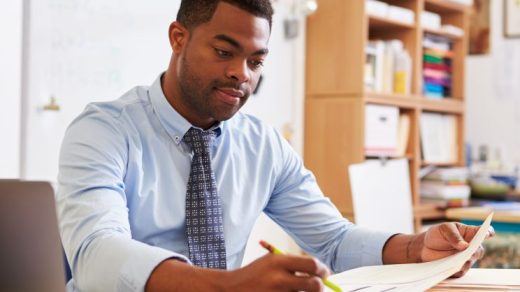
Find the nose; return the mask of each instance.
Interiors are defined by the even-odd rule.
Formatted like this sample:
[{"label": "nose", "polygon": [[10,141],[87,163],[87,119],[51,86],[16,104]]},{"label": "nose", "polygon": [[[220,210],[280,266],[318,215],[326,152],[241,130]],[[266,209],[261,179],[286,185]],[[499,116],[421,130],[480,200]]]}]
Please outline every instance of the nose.
[{"label": "nose", "polygon": [[228,78],[233,79],[239,84],[241,84],[249,81],[251,77],[250,74],[249,68],[247,62],[247,60],[235,60],[237,61],[233,62],[228,66],[226,74]]}]

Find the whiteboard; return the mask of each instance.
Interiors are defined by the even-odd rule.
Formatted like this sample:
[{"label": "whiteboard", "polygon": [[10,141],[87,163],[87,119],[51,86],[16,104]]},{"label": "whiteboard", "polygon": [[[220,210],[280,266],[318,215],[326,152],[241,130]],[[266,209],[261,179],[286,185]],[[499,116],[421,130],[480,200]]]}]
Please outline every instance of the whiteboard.
[{"label": "whiteboard", "polygon": [[21,108],[20,97],[22,60],[21,56],[22,52],[22,0],[15,0],[3,3],[0,12],[0,36],[2,36],[0,50],[0,87],[0,178],[19,178],[20,133],[20,112]]},{"label": "whiteboard", "polygon": [[352,193],[355,223],[363,227],[397,233],[413,233],[414,231],[411,188],[410,183],[408,161],[405,159],[396,159],[383,162],[379,160],[368,160],[359,164],[354,164],[349,166],[350,183]]},{"label": "whiteboard", "polygon": [[[27,41],[28,52],[26,56],[27,71],[24,77],[25,90],[24,97],[24,128],[21,172],[23,178],[55,181],[58,173],[58,153],[66,127],[84,108],[88,102],[114,100],[135,85],[150,85],[158,75],[167,68],[171,52],[168,40],[168,26],[175,18],[181,0],[159,0],[149,1],[127,0],[33,0],[27,2],[25,17],[29,26]],[[275,14],[269,47],[271,51],[264,69],[264,78],[258,96],[252,96],[244,108],[244,112],[253,113],[279,129],[294,119],[294,109],[302,109],[301,105],[295,107],[294,102],[304,102],[293,97],[299,92],[295,82],[296,42],[285,40],[283,36],[283,20],[290,11],[290,0],[274,2]],[[49,102],[51,96],[55,97],[61,111],[45,111],[41,109]]]}]

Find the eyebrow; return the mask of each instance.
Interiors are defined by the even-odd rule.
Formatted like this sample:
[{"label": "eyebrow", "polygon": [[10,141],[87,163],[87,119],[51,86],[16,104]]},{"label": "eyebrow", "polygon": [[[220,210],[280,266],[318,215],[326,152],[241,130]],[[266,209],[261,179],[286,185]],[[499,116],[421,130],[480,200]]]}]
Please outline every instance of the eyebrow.
[{"label": "eyebrow", "polygon": [[[220,40],[226,42],[237,49],[242,50],[243,50],[243,48],[238,41],[226,35],[222,34],[219,34],[214,37],[214,38],[218,40]],[[261,55],[268,54],[269,50],[270,49],[264,48],[263,48],[254,52],[253,55]]]}]

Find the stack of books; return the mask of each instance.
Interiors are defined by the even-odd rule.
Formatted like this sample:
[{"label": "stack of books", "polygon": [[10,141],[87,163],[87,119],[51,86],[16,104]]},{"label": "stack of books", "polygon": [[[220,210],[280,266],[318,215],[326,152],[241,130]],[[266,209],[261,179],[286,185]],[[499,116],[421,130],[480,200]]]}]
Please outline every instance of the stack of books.
[{"label": "stack of books", "polygon": [[470,196],[470,189],[468,182],[469,170],[464,167],[454,167],[450,168],[439,168],[424,177],[421,182],[420,189],[421,197],[431,200],[436,200],[449,201],[451,205],[466,205]]},{"label": "stack of books", "polygon": [[423,41],[423,93],[426,97],[435,98],[445,98],[451,96],[452,78],[452,60],[453,56],[452,45],[452,41],[447,38],[429,34],[425,34]]}]

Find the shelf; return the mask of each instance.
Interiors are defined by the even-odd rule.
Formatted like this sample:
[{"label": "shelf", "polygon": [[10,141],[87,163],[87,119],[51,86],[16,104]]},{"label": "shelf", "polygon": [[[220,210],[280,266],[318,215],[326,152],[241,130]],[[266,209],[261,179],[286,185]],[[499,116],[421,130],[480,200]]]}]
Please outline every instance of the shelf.
[{"label": "shelf", "polygon": [[372,29],[413,29],[415,25],[411,24],[405,23],[398,21],[381,17],[375,16],[368,16],[369,20],[369,28]]},{"label": "shelf", "polygon": [[[389,19],[384,16],[372,16],[367,14],[367,6],[364,0],[322,0],[318,11],[307,19],[306,40],[306,90],[304,138],[304,156],[307,167],[313,171],[320,186],[346,218],[352,216],[353,205],[350,182],[344,174],[345,167],[362,162],[375,156],[365,155],[365,141],[366,105],[393,106],[409,118],[408,140],[405,154],[400,158],[407,158],[415,226],[418,231],[423,220],[445,219],[445,213],[442,207],[423,200],[420,195],[420,166],[427,163],[421,158],[421,118],[424,113],[436,113],[448,116],[447,120],[455,126],[453,141],[454,155],[445,160],[456,160],[452,163],[433,164],[439,166],[460,166],[464,163],[465,105],[464,83],[467,30],[471,7],[451,0],[383,0],[388,4],[395,5],[412,10],[415,14],[415,22],[403,23],[401,19]],[[367,65],[375,65],[367,57],[367,44],[373,40],[389,41],[400,40],[410,55],[411,66],[410,95],[377,92],[367,88],[364,78],[366,74]],[[423,40],[429,35],[449,39],[451,64],[451,90],[446,93],[450,97],[441,99],[426,98],[423,93],[424,74],[424,53]],[[429,29],[421,27],[419,19],[425,10],[440,14],[442,25],[450,25],[464,29],[464,36],[457,36],[458,31],[447,28]],[[336,128],[341,128],[341,132],[330,130]],[[384,57],[380,57],[385,68]]]},{"label": "shelf", "polygon": [[411,95],[390,94],[384,93],[367,92],[365,98],[365,102],[368,103],[384,105],[391,105],[403,108],[413,109],[413,108],[417,107],[417,103],[419,99],[417,96]]},{"label": "shelf", "polygon": [[425,10],[433,12],[442,14],[445,13],[462,13],[469,9],[471,6],[466,5],[451,1],[443,0],[426,0],[425,3]]},{"label": "shelf", "polygon": [[440,30],[436,30],[427,28],[423,28],[423,32],[431,34],[448,38],[454,41],[461,40],[463,39],[463,36],[461,36]]},{"label": "shelf", "polygon": [[422,204],[414,205],[413,210],[414,214],[414,218],[422,220],[427,220],[444,219],[445,217],[445,211],[440,203],[420,203]]},{"label": "shelf", "polygon": [[429,166],[431,165],[439,167],[451,167],[459,165],[457,161],[450,162],[436,163],[428,162],[426,161],[422,161],[421,163],[421,167]]},{"label": "shelf", "polygon": [[379,156],[369,155],[365,155],[365,159],[369,159],[373,160],[378,159],[390,160],[401,159],[406,159],[410,161],[414,159],[413,155],[411,154],[406,154],[403,156],[387,156],[383,155]]},{"label": "shelf", "polygon": [[461,114],[464,112],[464,104],[462,100],[452,98],[434,99],[424,97],[420,99],[421,107],[423,111],[438,112],[444,113]]}]

